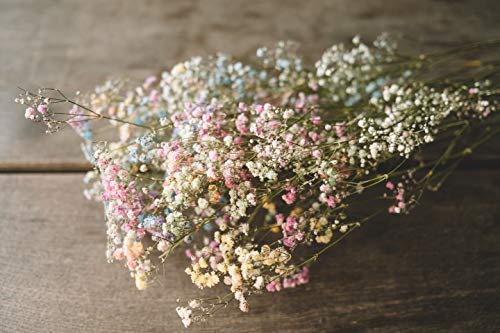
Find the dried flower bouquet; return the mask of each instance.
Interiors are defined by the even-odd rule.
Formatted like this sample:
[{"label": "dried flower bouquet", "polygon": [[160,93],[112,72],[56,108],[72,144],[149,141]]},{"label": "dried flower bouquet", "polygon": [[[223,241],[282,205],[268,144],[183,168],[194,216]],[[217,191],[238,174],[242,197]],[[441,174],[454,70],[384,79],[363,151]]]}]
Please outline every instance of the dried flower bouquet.
[{"label": "dried flower bouquet", "polygon": [[[183,248],[189,260],[185,272],[199,289],[225,284],[229,290],[225,296],[194,300],[176,310],[185,326],[204,319],[236,299],[241,311],[249,311],[249,295],[299,286],[309,281],[309,268],[320,256],[350,233],[380,213],[406,214],[416,205],[424,190],[438,188],[460,160],[499,131],[489,114],[496,112],[500,90],[494,79],[498,61],[461,60],[472,52],[498,46],[496,42],[475,44],[433,55],[414,57],[398,53],[395,43],[383,34],[370,46],[354,38],[351,45],[335,45],[326,51],[311,69],[304,66],[295,44],[282,42],[274,48],[259,48],[255,63],[246,63],[221,54],[206,58],[196,57],[178,64],[168,71],[137,84],[128,79],[110,80],[90,93],[71,99],[56,89],[41,88],[38,92],[23,91],[16,101],[25,106],[25,117],[46,126],[49,133],[56,132],[68,124],[82,136],[84,153],[95,168],[84,177],[89,186],[84,195],[104,203],[108,241],[106,254],[109,261],[120,261],[130,272],[140,290],[155,282],[155,273],[174,250]],[[97,137],[105,128],[93,124],[99,120],[107,120],[117,131],[117,138],[104,142]],[[370,212],[355,206],[362,198],[375,201],[377,210]],[[70,105],[69,111],[61,111],[57,104]]]}]

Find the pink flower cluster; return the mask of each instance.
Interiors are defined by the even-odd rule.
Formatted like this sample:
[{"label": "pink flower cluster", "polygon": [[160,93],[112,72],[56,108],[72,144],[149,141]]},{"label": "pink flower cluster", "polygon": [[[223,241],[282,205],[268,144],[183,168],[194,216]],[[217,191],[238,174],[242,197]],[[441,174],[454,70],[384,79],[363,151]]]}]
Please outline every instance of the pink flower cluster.
[{"label": "pink flower cluster", "polygon": [[294,275],[284,278],[281,282],[278,280],[274,280],[265,286],[268,292],[275,292],[279,291],[283,288],[287,289],[288,288],[294,288],[301,285],[308,283],[310,278],[309,275],[309,268],[305,266],[300,272]]},{"label": "pink flower cluster", "polygon": [[402,184],[403,183],[399,183],[397,187],[391,182],[390,181],[386,183],[386,188],[392,191],[396,191],[395,192],[396,205],[392,205],[388,208],[388,212],[392,214],[400,214],[406,212],[407,204],[405,201],[405,190]]},{"label": "pink flower cluster", "polygon": [[293,186],[289,185],[285,188],[286,193],[283,196],[282,194],[282,199],[289,205],[293,204],[296,200],[297,189]]},{"label": "pink flower cluster", "polygon": [[47,114],[48,110],[48,105],[46,104],[40,104],[36,107],[36,111],[34,107],[30,106],[25,109],[25,118],[31,120],[35,120],[35,119],[37,115],[37,113],[36,113],[37,110],[39,114],[43,116]]},{"label": "pink flower cluster", "polygon": [[302,242],[304,239],[304,234],[300,230],[298,223],[297,218],[293,216],[289,216],[285,219],[283,214],[279,212],[276,217],[277,224],[281,227],[284,238],[283,239],[283,244],[287,247],[291,248],[296,246],[298,242]]}]

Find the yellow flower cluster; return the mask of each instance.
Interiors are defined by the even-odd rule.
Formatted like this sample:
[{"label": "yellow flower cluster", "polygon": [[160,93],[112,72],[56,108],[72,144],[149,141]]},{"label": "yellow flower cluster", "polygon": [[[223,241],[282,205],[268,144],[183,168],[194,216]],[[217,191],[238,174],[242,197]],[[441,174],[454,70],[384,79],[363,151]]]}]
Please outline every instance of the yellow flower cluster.
[{"label": "yellow flower cluster", "polygon": [[318,243],[328,243],[332,240],[333,232],[328,221],[325,217],[321,217],[319,218],[311,218],[310,221],[310,228],[315,235],[316,235],[315,240]]},{"label": "yellow flower cluster", "polygon": [[208,272],[208,271],[204,272],[202,271],[207,269],[208,265],[205,259],[202,256],[198,261],[192,264],[191,268],[186,268],[185,272],[190,275],[192,283],[196,285],[198,288],[203,289],[206,287],[210,288],[214,286],[219,282],[219,278],[215,271]]}]

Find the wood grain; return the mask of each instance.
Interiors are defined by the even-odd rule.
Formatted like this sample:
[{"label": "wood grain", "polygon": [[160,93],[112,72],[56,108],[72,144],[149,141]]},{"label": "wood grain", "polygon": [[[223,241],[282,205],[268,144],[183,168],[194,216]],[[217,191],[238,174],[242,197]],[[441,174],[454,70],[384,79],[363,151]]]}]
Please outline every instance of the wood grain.
[{"label": "wood grain", "polygon": [[[304,52],[310,61],[317,59],[325,48],[336,42],[347,40],[358,33],[370,40],[384,30],[401,35],[404,48],[413,53],[435,50],[465,42],[499,38],[500,2],[496,0],[435,1],[431,0],[341,0],[279,1],[255,0],[250,3],[233,0],[198,1],[194,0],[156,1],[141,1],[140,5],[132,1],[109,0],[105,1],[93,0],[80,1],[60,0],[0,0],[0,112],[0,164],[5,171],[25,164],[45,169],[49,166],[67,165],[67,169],[77,170],[86,164],[80,152],[78,138],[69,131],[52,136],[44,135],[43,130],[24,120],[20,108],[13,103],[17,86],[30,87],[46,86],[62,88],[69,93],[78,90],[88,90],[107,77],[124,74],[139,77],[145,77],[190,56],[220,51],[232,53],[239,57],[250,56],[259,45],[271,45],[280,39],[293,39],[302,43]],[[498,151],[488,150],[476,157],[498,158]]]},{"label": "wood grain", "polygon": [[[104,262],[105,234],[102,207],[83,198],[82,173],[67,173],[88,168],[79,150],[79,139],[69,131],[51,136],[24,120],[20,108],[13,103],[17,87],[56,86],[69,91],[89,89],[107,77],[122,74],[144,77],[193,55],[224,51],[246,58],[260,45],[270,45],[281,38],[300,41],[310,62],[332,43],[347,40],[358,32],[370,40],[383,31],[401,34],[404,49],[409,52],[428,52],[466,42],[500,38],[500,2],[493,0],[366,0],[254,1],[250,3],[237,0],[143,0],[140,5],[133,1],[0,0],[0,243],[0,332],[184,332],[174,311],[177,297],[184,300],[203,295],[189,281],[182,269],[188,262],[180,255],[172,257],[158,283],[144,292],[136,291],[124,268]],[[457,172],[440,192],[425,195],[422,207],[407,217],[380,218],[357,231],[336,247],[312,269],[312,282],[303,288],[253,297],[250,314],[242,314],[233,305],[206,324],[194,327],[191,332],[495,332],[500,330],[500,223],[500,172],[498,168],[500,157],[499,138],[464,163],[467,170]]]},{"label": "wood grain", "polygon": [[[248,315],[239,312],[234,305],[205,324],[193,328],[190,332],[486,332],[497,332],[500,328],[500,268],[498,264],[500,257],[500,171],[460,171],[453,176],[440,192],[426,194],[421,207],[408,217],[382,217],[361,228],[331,250],[312,270],[312,281],[306,287],[274,294],[266,294],[250,299],[251,311]],[[81,174],[21,175],[0,175],[0,264],[0,332],[183,332],[174,310],[177,298],[187,299],[204,294],[192,285],[180,268],[186,266],[186,259],[177,255],[168,263],[160,282],[144,292],[136,291],[124,268],[104,262],[105,233],[101,205],[84,200],[82,194]]]}]

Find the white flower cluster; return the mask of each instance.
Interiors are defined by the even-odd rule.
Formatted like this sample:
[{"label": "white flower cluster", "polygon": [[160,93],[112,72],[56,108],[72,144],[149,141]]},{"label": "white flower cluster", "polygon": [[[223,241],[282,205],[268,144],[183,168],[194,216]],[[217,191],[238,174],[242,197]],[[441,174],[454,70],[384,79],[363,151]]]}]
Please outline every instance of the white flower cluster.
[{"label": "white flower cluster", "polygon": [[394,84],[383,89],[383,99],[372,99],[372,105],[376,108],[357,121],[357,125],[360,129],[359,136],[346,151],[352,165],[358,163],[362,168],[368,163],[377,163],[396,154],[408,159],[417,147],[434,141],[435,135],[439,132],[444,120],[452,114],[459,119],[464,113],[477,117],[481,117],[485,114],[489,114],[494,107],[489,101],[480,97],[472,100],[462,89],[438,91],[430,87],[418,85],[404,86]]},{"label": "white flower cluster", "polygon": [[327,90],[333,102],[340,102],[348,106],[352,106],[366,97],[377,91],[382,86],[386,83],[390,76],[384,72],[384,65],[391,62],[394,56],[395,46],[385,33],[376,39],[372,47],[362,43],[359,37],[355,37],[352,41],[354,46],[350,49],[343,44],[338,44],[333,46],[323,54],[321,58],[316,64],[316,69],[315,78],[320,86]]}]

